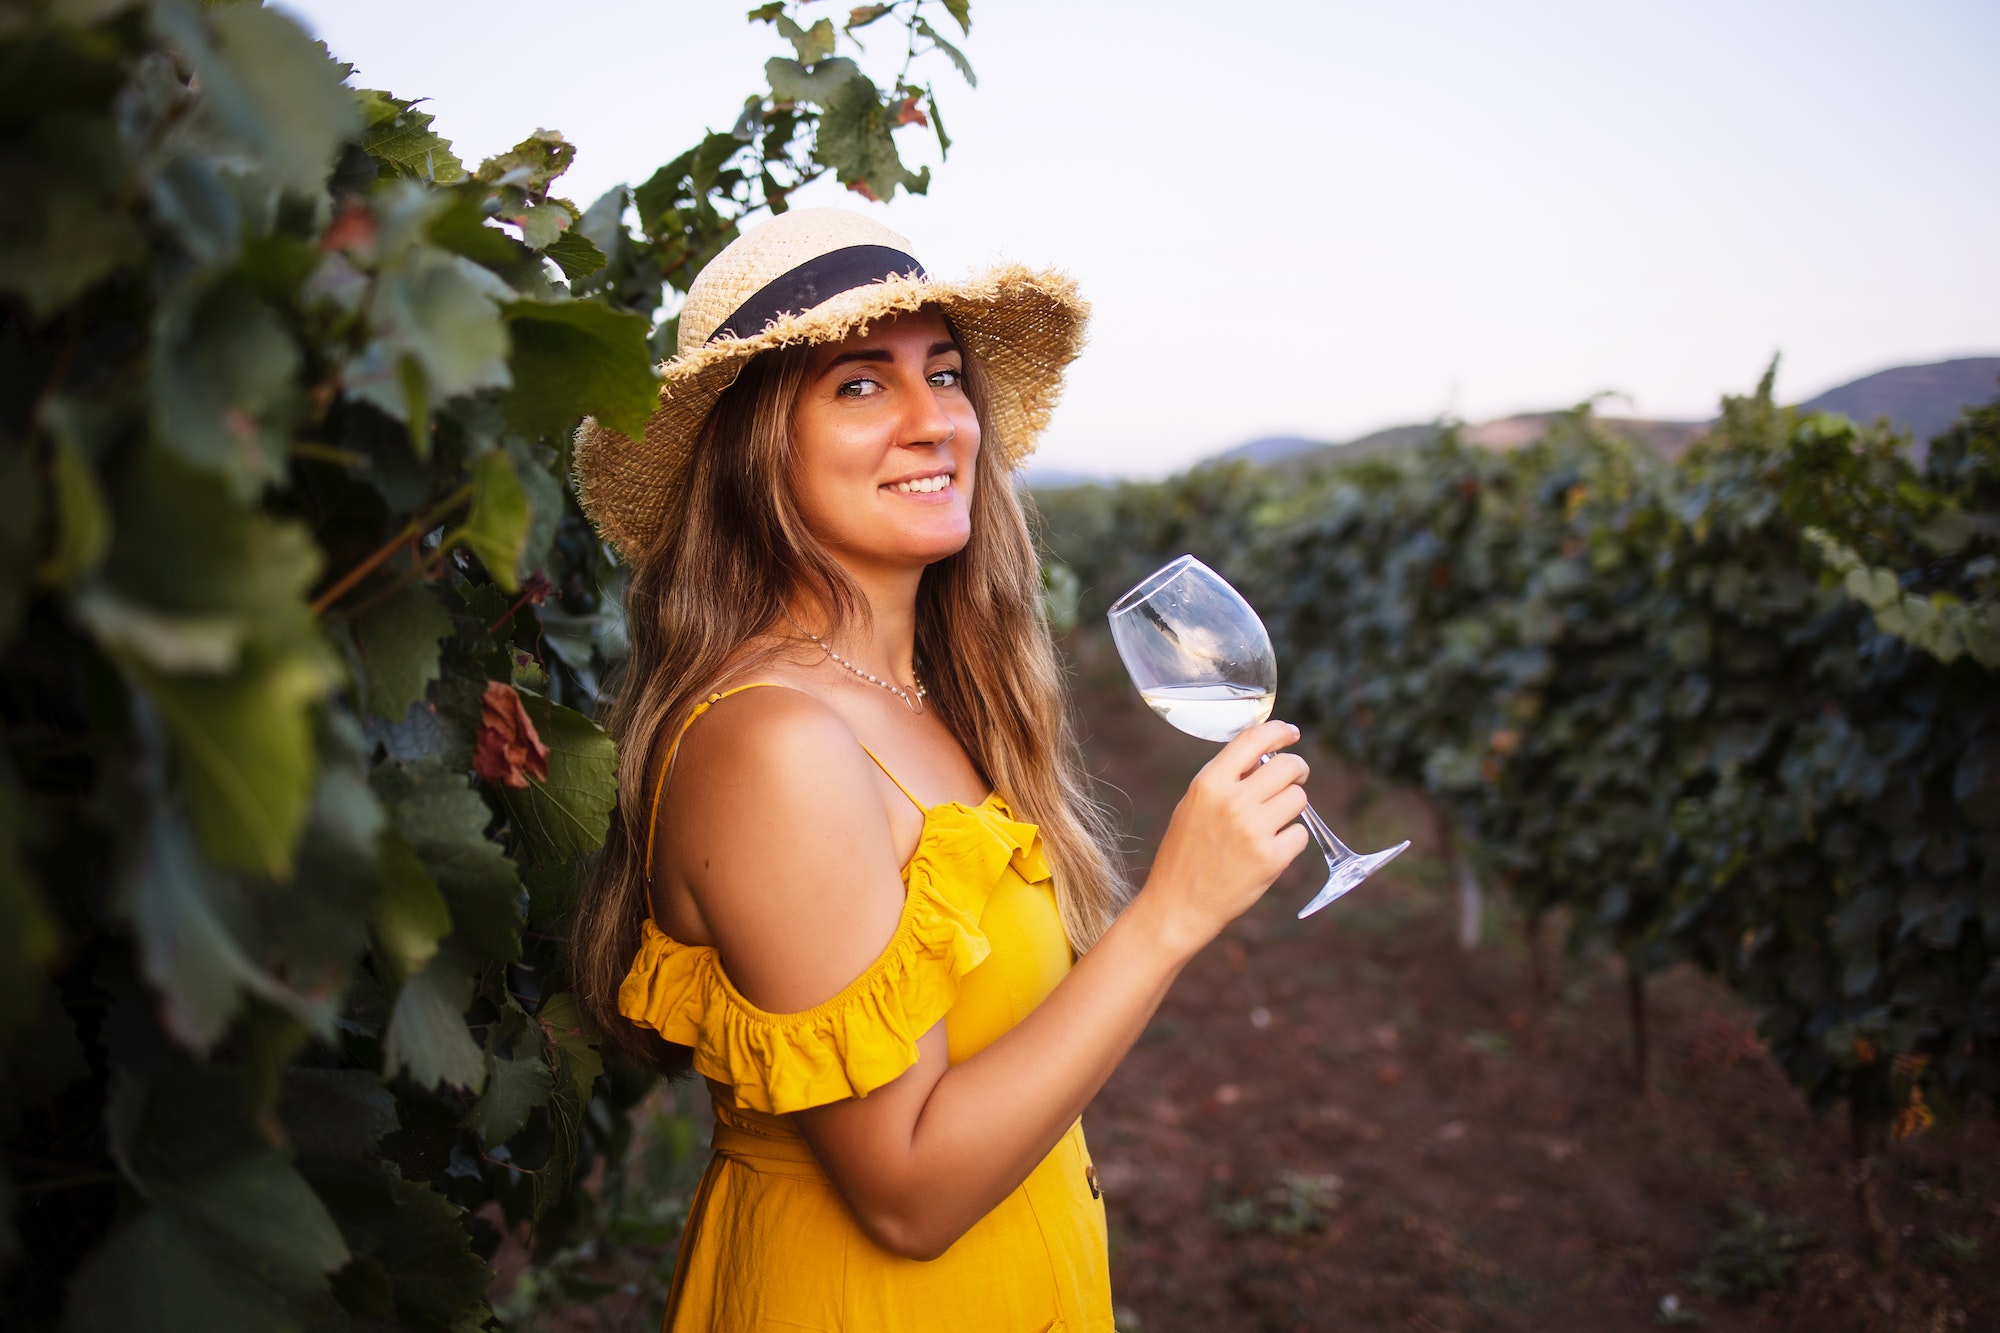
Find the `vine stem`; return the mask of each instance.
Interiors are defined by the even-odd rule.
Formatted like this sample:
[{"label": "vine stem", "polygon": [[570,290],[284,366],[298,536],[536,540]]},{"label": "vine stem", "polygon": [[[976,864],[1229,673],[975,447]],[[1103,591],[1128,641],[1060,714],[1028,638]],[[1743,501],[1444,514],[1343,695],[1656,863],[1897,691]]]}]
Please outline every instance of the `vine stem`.
[{"label": "vine stem", "polygon": [[315,615],[321,615],[406,544],[437,525],[438,520],[469,499],[472,492],[472,483],[467,483],[424,513],[410,520],[408,524],[352,568],[311,603],[311,608]]}]

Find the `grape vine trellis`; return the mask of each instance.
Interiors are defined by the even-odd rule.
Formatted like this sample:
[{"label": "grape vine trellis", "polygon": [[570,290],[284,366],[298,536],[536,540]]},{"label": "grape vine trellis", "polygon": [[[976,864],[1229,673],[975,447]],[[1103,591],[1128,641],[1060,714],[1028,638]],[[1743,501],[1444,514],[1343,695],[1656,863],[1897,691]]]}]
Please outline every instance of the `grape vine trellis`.
[{"label": "grape vine trellis", "polygon": [[1511,891],[1531,918],[1565,907],[1581,938],[1606,938],[1629,962],[1635,1018],[1643,1020],[1644,976],[1682,958],[1711,969],[1759,1008],[1773,1057],[1817,1104],[1846,1100],[1864,1163],[1885,1135],[1920,1131],[1937,1111],[2000,1098],[2000,403],[1973,411],[1932,443],[1921,468],[1894,432],[1778,407],[1768,377],[1756,395],[1726,400],[1719,424],[1673,464],[1608,435],[1580,409],[1533,447],[1503,454],[1444,439],[1405,458],[1329,468],[1304,482],[1244,466],[1210,467],[1161,483],[1060,490],[1038,496],[1046,543],[1081,578],[1087,615],[1162,560],[1192,550],[1236,581],[1267,616],[1284,670],[1280,712],[1317,728],[1326,744],[1378,776],[1425,790],[1482,868]]},{"label": "grape vine trellis", "polygon": [[613,801],[614,754],[590,712],[622,649],[615,564],[574,506],[567,441],[582,414],[637,430],[657,393],[652,364],[674,341],[671,301],[745,220],[825,173],[870,199],[928,186],[902,163],[898,132],[945,134],[925,68],[971,70],[937,25],[969,26],[967,0],[897,0],[816,19],[797,4],[752,10],[783,45],[731,122],[641,182],[581,208],[556,192],[576,149],[548,130],[475,167],[459,161],[419,103],[348,85],[348,72],[289,18],[259,5],[162,0],[0,0],[0,653],[0,1136],[0,1305],[9,1326],[114,1329],[477,1328],[486,1322],[493,1206],[548,1253],[590,1222],[594,1196],[576,1184],[599,1162],[615,1170],[645,1078],[604,1064],[560,973],[562,920]]}]

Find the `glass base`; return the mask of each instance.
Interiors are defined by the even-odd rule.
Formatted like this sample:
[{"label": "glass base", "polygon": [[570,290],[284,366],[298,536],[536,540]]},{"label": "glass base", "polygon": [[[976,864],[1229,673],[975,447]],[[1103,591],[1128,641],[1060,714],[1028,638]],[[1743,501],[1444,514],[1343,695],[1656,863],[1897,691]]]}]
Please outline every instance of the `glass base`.
[{"label": "glass base", "polygon": [[1304,919],[1356,887],[1372,873],[1407,849],[1411,844],[1406,840],[1392,848],[1372,854],[1354,856],[1330,867],[1331,873],[1325,885],[1313,899],[1297,913],[1298,919]]}]

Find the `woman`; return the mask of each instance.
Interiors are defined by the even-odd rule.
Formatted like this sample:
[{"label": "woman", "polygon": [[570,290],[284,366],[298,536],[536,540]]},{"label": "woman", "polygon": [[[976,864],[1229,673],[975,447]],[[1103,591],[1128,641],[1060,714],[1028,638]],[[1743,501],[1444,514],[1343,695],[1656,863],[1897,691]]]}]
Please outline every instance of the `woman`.
[{"label": "woman", "polygon": [[680,1046],[712,1086],[716,1154],[693,1205],[667,1306],[670,1330],[1111,1329],[1103,1207],[1078,1120],[1189,958],[1254,901],[1303,847],[1304,762],[1280,752],[1298,733],[1272,721],[1226,745],[1181,800],[1144,886],[1128,905],[1069,730],[1058,662],[1039,611],[1037,561],[1008,472],[1030,449],[1080,343],[1086,308],[1062,276],[1004,267],[958,285],[931,281],[893,233],[855,213],[790,212],[733,242],[690,290],[659,411],[636,442],[587,424],[577,443],[579,489],[593,518],[630,561],[632,657],[612,722],[622,753],[621,800],[603,865],[575,932],[577,983],[602,1025],[627,1047],[669,1068]]}]

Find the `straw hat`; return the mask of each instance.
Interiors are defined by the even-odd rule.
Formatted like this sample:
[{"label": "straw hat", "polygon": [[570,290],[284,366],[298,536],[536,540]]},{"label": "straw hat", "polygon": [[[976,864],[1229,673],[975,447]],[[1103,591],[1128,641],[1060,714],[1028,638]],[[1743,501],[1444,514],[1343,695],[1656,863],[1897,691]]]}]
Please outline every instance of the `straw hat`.
[{"label": "straw hat", "polygon": [[837,341],[887,317],[933,304],[949,314],[967,352],[983,361],[991,387],[988,449],[996,449],[1010,470],[1030,455],[1058,397],[1064,369],[1081,349],[1088,308],[1069,277],[1054,271],[1004,264],[955,283],[930,279],[900,236],[863,214],[831,208],[787,211],[737,238],[696,277],[680,316],[677,357],[663,365],[659,405],[636,441],[586,418],[576,435],[574,461],[580,503],[605,538],[628,554],[643,547],[662,519],[674,488],[682,484],[696,433],[717,399],[758,352],[791,344]]}]

